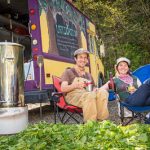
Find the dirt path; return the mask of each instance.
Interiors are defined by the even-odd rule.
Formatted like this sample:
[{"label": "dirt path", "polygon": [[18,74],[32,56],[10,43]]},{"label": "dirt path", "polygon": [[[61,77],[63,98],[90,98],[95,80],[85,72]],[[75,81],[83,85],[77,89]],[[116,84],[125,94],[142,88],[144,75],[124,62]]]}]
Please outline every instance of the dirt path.
[{"label": "dirt path", "polygon": [[[50,104],[44,104],[46,105],[42,107],[42,118],[40,118],[40,111],[39,104],[35,105],[37,106],[32,105],[34,106],[30,105],[29,108],[31,109],[32,107],[32,110],[29,110],[29,124],[37,123],[41,121],[45,121],[49,123],[53,123],[54,121],[53,110],[52,106],[48,105]],[[108,103],[108,107],[109,109],[110,115],[108,119],[112,121],[117,124],[120,124],[120,120],[117,113],[117,105],[116,101],[112,101]],[[71,121],[70,121],[69,123],[75,123]],[[33,109],[34,108],[36,109]]]}]

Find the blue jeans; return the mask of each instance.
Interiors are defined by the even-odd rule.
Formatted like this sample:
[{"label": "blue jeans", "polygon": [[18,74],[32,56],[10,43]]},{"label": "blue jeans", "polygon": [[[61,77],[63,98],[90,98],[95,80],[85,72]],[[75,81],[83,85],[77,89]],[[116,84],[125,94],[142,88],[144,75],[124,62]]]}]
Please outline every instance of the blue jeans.
[{"label": "blue jeans", "polygon": [[148,79],[144,84],[140,86],[137,90],[126,99],[125,102],[132,106],[150,106],[150,79]]}]

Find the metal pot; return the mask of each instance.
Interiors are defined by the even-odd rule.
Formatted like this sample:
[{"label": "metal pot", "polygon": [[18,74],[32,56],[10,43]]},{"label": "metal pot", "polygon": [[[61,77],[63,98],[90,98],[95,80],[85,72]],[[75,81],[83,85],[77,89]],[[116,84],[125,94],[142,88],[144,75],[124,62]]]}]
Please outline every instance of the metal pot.
[{"label": "metal pot", "polygon": [[16,43],[4,42],[0,42],[0,105],[1,107],[5,107],[18,106],[19,103],[21,105],[19,106],[24,106],[24,73],[23,66],[24,50],[24,46],[21,45]]}]

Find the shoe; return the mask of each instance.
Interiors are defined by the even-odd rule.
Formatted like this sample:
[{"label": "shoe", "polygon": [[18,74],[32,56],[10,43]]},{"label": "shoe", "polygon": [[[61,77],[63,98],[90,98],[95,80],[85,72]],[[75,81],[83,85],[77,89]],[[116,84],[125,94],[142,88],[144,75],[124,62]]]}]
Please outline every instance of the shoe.
[{"label": "shoe", "polygon": [[147,120],[148,119],[150,118],[150,111],[146,116]]}]

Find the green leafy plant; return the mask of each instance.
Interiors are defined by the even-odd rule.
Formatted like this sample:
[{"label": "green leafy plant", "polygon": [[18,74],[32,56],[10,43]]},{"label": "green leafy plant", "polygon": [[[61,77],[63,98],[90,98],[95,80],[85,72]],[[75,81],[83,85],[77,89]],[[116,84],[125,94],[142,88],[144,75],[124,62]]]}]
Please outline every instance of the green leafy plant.
[{"label": "green leafy plant", "polygon": [[41,122],[30,126],[25,130],[19,134],[7,136],[0,136],[0,149],[11,150],[68,150],[72,149],[77,150],[107,150],[105,149],[118,150],[122,149],[133,150],[137,149],[144,150],[150,148],[150,125],[134,124],[125,127],[121,126],[118,126],[113,123],[109,121],[104,121],[99,123],[91,121],[85,124],[78,124],[80,125],[74,124],[69,125],[59,124],[49,124],[45,122]]}]

